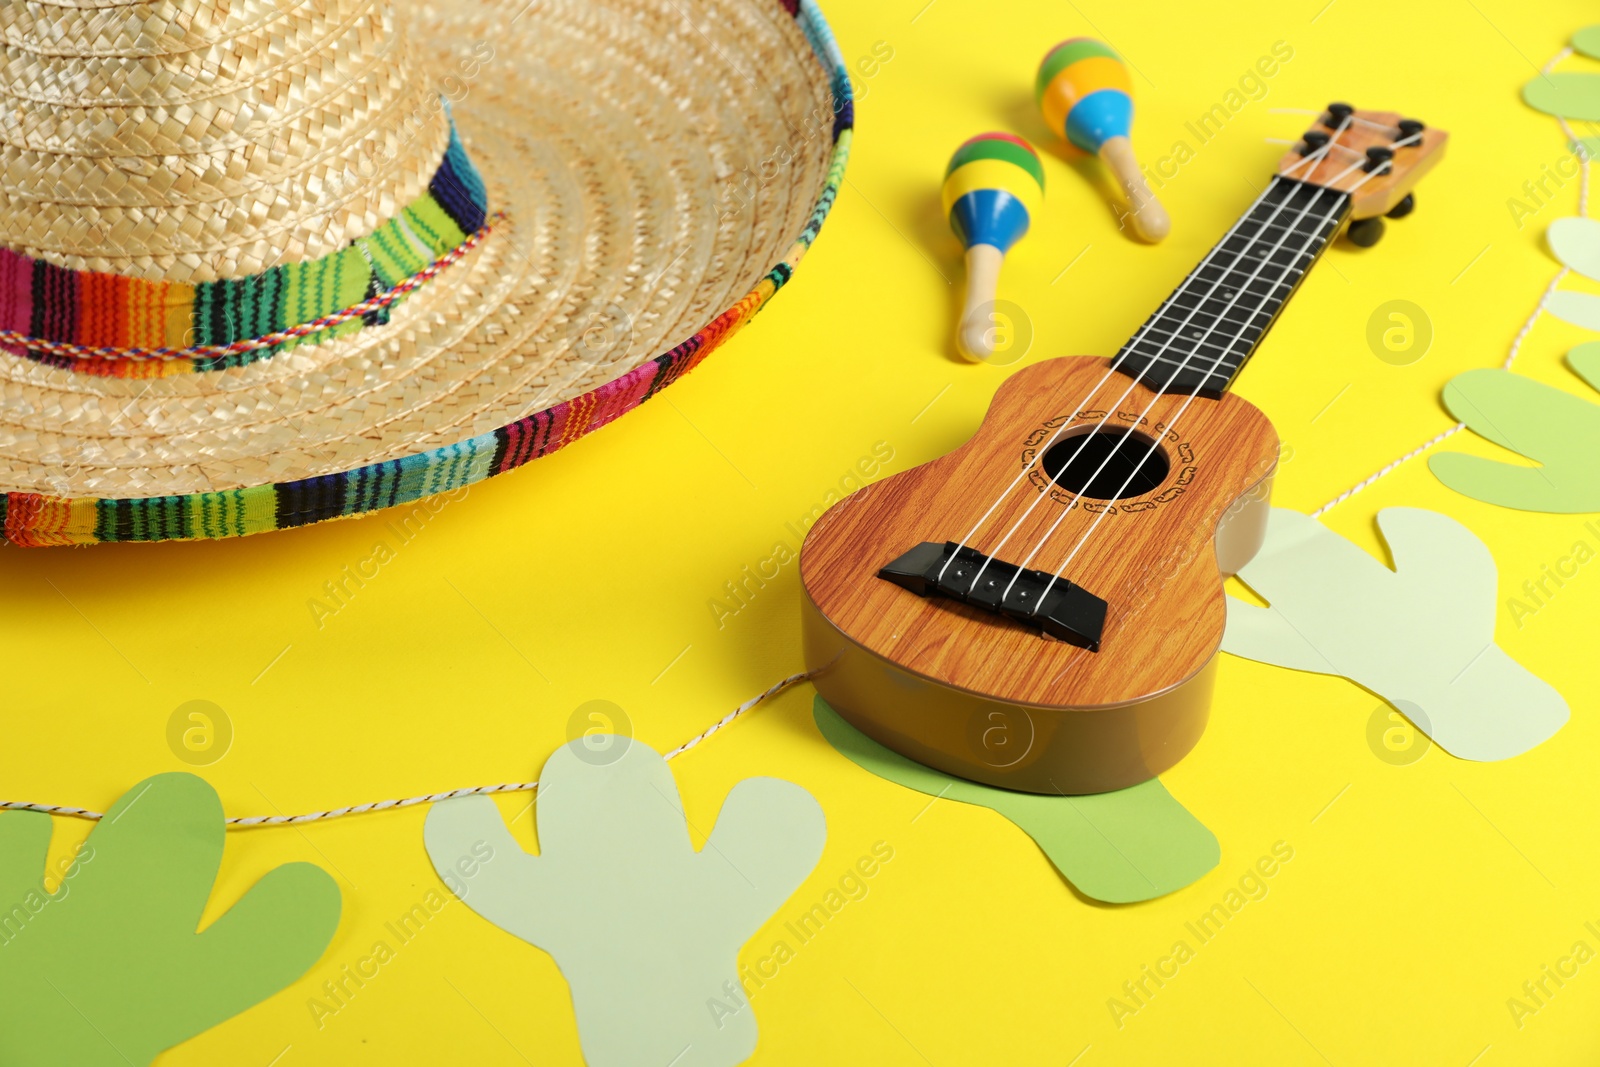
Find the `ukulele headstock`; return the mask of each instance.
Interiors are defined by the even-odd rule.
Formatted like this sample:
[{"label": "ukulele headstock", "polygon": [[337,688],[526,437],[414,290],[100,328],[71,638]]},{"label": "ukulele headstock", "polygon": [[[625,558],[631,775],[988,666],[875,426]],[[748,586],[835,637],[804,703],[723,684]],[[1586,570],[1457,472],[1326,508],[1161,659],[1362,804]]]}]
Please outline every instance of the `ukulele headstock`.
[{"label": "ukulele headstock", "polygon": [[1394,211],[1409,196],[1416,183],[1439,161],[1448,140],[1448,133],[1396,113],[1353,109],[1348,104],[1331,104],[1278,165],[1278,174],[1352,194],[1352,219],[1359,220],[1380,217]]}]

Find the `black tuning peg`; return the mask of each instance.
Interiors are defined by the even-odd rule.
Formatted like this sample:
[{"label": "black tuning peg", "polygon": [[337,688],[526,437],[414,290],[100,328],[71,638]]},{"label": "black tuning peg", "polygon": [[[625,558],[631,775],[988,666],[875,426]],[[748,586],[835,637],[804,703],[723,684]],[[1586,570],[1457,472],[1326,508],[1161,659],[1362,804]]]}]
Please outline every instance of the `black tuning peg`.
[{"label": "black tuning peg", "polygon": [[1387,218],[1396,219],[1402,218],[1410,214],[1415,208],[1414,194],[1408,194],[1385,214]]},{"label": "black tuning peg", "polygon": [[1423,132],[1425,125],[1422,121],[1413,119],[1401,119],[1397,125],[1398,133],[1395,140],[1407,140]]},{"label": "black tuning peg", "polygon": [[1366,161],[1363,165],[1363,170],[1369,173],[1375,171],[1384,164],[1392,160],[1394,154],[1392,150],[1383,146],[1372,146],[1366,149]]},{"label": "black tuning peg", "polygon": [[1346,103],[1335,102],[1327,105],[1327,118],[1324,123],[1330,129],[1336,128],[1350,118],[1355,108]]},{"label": "black tuning peg", "polygon": [[1309,130],[1303,135],[1302,140],[1305,149],[1301,154],[1306,155],[1320,150],[1327,145],[1330,139],[1328,134],[1320,130]]},{"label": "black tuning peg", "polygon": [[1385,231],[1385,224],[1382,218],[1374,217],[1352,221],[1347,230],[1347,235],[1350,241],[1358,247],[1369,248],[1378,243]]}]

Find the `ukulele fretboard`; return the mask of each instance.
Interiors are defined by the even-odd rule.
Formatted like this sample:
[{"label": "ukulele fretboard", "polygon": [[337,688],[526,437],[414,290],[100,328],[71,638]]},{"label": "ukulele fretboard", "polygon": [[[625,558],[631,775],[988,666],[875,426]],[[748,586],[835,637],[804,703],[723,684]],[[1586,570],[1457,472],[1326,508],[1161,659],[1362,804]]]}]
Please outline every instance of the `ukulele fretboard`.
[{"label": "ukulele fretboard", "polygon": [[1279,177],[1120,351],[1113,361],[1114,368],[1158,392],[1220,397],[1239,372],[1350,211],[1350,196],[1335,190]]}]

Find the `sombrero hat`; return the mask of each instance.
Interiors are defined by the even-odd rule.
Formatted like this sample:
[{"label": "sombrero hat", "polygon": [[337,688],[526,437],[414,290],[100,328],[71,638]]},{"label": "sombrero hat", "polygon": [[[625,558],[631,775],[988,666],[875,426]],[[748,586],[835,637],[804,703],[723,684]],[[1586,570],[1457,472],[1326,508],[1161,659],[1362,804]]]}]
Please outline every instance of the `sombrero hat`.
[{"label": "sombrero hat", "polygon": [[808,0],[175,0],[25,0],[0,6],[5,65],[0,82],[0,501],[5,539],[20,546],[235,536],[351,516],[450,490],[513,469],[621,416],[696,365],[781,288],[819,229],[840,182],[853,124],[848,81],[826,23]]}]

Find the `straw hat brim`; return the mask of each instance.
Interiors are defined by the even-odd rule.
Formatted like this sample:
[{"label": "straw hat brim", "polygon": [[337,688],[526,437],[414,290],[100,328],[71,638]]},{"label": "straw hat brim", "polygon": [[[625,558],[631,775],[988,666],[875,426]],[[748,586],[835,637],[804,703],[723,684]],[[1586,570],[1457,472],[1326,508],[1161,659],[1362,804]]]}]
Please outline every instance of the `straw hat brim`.
[{"label": "straw hat brim", "polygon": [[809,0],[792,12],[779,0],[689,0],[663,5],[633,0],[454,0],[401,5],[416,48],[431,59],[460,135],[503,218],[475,249],[397,306],[389,323],[224,370],[142,379],[108,378],[0,352],[0,485],[5,539],[20,546],[237,536],[357,515],[463,486],[516,468],[614,420],[699,363],[785,285],[835,198],[852,135],[848,80],[826,24]]}]

